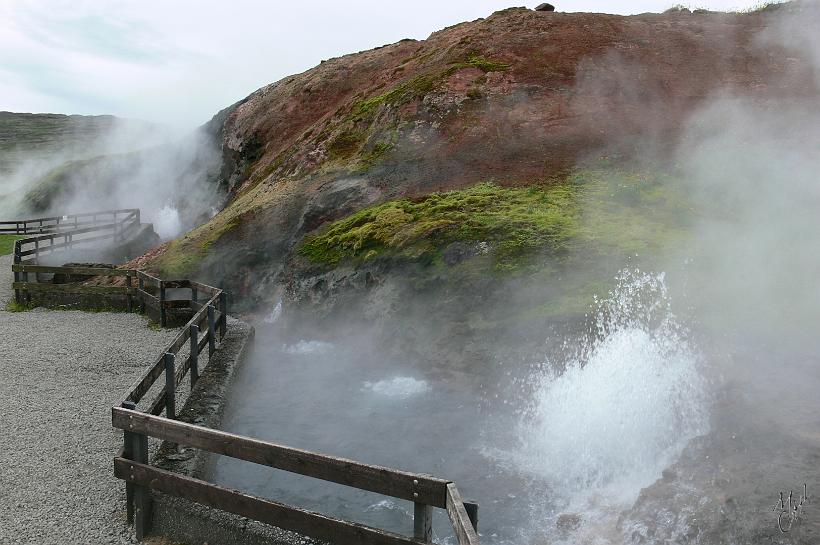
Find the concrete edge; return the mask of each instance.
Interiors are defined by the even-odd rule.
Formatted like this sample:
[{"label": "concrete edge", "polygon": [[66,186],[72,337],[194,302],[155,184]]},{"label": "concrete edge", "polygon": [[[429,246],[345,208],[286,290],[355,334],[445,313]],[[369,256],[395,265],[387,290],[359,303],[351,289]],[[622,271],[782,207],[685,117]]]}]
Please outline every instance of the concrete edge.
[{"label": "concrete edge", "polygon": [[[189,545],[304,545],[316,542],[306,537],[236,515],[157,492],[152,490],[153,503],[151,536]],[[247,323],[229,318],[227,334],[200,378],[178,417],[181,421],[216,429],[220,429],[225,406],[225,401],[238,369],[248,356],[255,333],[254,328]],[[216,462],[216,455],[164,442],[153,459],[153,464],[164,469],[203,480],[209,480]]]}]

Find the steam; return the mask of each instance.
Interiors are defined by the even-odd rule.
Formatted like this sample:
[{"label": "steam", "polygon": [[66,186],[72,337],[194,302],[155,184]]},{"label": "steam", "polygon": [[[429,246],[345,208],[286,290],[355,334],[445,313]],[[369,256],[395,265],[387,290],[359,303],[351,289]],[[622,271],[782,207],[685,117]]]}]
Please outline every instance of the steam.
[{"label": "steam", "polygon": [[156,233],[163,239],[169,239],[174,237],[181,232],[181,223],[179,211],[175,208],[169,205],[164,205],[156,214],[153,222]]},{"label": "steam", "polygon": [[135,131],[130,124],[120,121],[101,133],[99,137],[81,147],[67,135],[60,148],[46,153],[19,154],[25,157],[0,184],[0,194],[5,195],[0,211],[3,217],[24,217],[66,214],[111,209],[140,208],[143,223],[152,223],[160,237],[167,240],[207,220],[220,205],[223,196],[216,182],[221,164],[220,152],[212,138],[201,129],[185,135],[157,125]]}]

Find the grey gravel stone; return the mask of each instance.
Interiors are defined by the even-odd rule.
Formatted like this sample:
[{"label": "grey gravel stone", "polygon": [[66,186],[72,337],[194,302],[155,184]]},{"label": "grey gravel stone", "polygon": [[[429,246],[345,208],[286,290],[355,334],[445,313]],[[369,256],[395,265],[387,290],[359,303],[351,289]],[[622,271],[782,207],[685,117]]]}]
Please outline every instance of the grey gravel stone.
[{"label": "grey gravel stone", "polygon": [[132,531],[125,523],[124,485],[113,477],[112,460],[121,446],[122,434],[110,426],[110,410],[150,362],[176,334],[177,330],[155,331],[148,329],[145,318],[133,314],[35,310],[18,313],[4,311],[11,295],[11,258],[3,255],[0,259],[0,544],[62,545],[67,544],[135,544]]}]

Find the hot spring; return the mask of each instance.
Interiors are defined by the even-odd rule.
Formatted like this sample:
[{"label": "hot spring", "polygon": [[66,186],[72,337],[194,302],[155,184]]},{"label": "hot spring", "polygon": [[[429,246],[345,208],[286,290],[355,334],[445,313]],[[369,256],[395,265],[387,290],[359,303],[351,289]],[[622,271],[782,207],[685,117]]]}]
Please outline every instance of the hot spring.
[{"label": "hot spring", "polygon": [[[591,330],[580,330],[560,340],[561,349],[534,361],[498,361],[505,384],[498,383],[486,369],[475,369],[480,385],[443,381],[418,361],[389,359],[371,339],[325,336],[281,327],[288,317],[280,303],[257,327],[257,339],[252,356],[236,380],[222,429],[296,447],[454,480],[466,498],[480,503],[479,530],[483,544],[595,543],[722,543],[729,537],[745,542],[731,522],[698,518],[704,513],[723,513],[722,492],[715,490],[714,471],[737,483],[749,468],[769,466],[769,450],[778,440],[761,439],[765,426],[748,408],[756,403],[736,394],[740,384],[723,376],[737,363],[724,349],[702,339],[693,326],[677,315],[665,275],[630,271],[620,273],[615,290],[597,304]],[[217,483],[341,518],[412,535],[413,503],[220,457],[214,470]],[[753,493],[754,484],[745,480],[733,497],[762,528],[771,526],[763,511],[777,500],[777,486]],[[435,509],[434,538],[437,543],[455,543],[446,514]],[[793,456],[795,486],[800,475],[811,483],[819,482],[808,457]],[[805,440],[820,440],[820,418],[801,428]],[[740,435],[748,439],[746,460],[737,459],[737,442]],[[813,414],[819,403],[812,401],[803,414]],[[748,450],[751,444],[763,447],[759,455]],[[759,399],[777,397],[772,389]],[[808,382],[820,383],[814,370]]]}]

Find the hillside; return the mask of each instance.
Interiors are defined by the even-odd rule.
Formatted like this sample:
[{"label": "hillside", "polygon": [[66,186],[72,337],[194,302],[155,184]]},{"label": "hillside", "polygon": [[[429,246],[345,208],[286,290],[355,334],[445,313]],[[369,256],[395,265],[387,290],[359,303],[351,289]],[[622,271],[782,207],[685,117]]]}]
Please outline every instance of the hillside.
[{"label": "hillside", "polygon": [[155,125],[145,122],[117,118],[113,116],[93,116],[0,112],[0,174],[10,174],[28,159],[45,157],[57,153],[75,157],[89,157],[90,148],[103,149],[101,138],[116,130],[127,130],[134,133],[147,132],[154,129]]},{"label": "hillside", "polygon": [[60,213],[71,207],[68,201],[52,202],[53,198],[68,195],[91,181],[93,186],[102,184],[86,171],[79,182],[62,187],[56,183],[79,165],[93,164],[94,159],[105,155],[122,153],[137,149],[156,139],[163,128],[153,123],[107,116],[94,116],[0,112],[0,198],[0,215],[6,218],[28,216],[50,211],[53,203]]},{"label": "hillside", "polygon": [[[809,31],[809,22],[781,32],[788,9],[739,14],[677,12],[624,17],[599,14],[540,13],[517,7],[439,31],[423,41],[407,41],[326,61],[312,69],[263,88],[218,114],[206,128],[222,142],[221,184],[231,200],[213,219],[132,263],[170,277],[197,277],[228,289],[234,309],[268,314],[280,304],[293,327],[348,336],[370,331],[399,358],[413,358],[449,373],[500,357],[543,357],[544,333],[585,320],[594,304],[612,290],[618,272],[626,267],[666,271],[683,267],[699,252],[707,262],[721,253],[697,242],[705,219],[719,221],[740,202],[747,202],[737,170],[748,164],[778,180],[784,170],[769,171],[779,155],[785,157],[811,141],[812,124],[803,129],[806,138],[796,138],[784,120],[797,124],[820,98],[812,49],[801,49],[801,29]],[[700,144],[709,143],[733,160],[727,163]],[[698,290],[708,293],[710,273],[703,273]],[[727,190],[704,190],[703,183],[725,183]],[[754,163],[744,156],[744,149],[757,149]],[[709,174],[726,171],[726,180]]]}]

